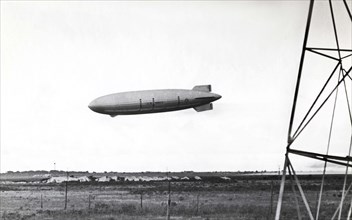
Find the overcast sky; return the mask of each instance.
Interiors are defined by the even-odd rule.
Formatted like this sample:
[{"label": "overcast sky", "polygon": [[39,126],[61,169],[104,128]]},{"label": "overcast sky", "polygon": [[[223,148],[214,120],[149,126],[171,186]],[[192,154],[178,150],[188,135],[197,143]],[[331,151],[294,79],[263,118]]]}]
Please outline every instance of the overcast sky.
[{"label": "overcast sky", "polygon": [[[290,115],[308,10],[309,1],[134,1],[130,2],[114,1],[97,2],[93,1],[32,1],[1,1],[1,171],[45,170],[56,169],[82,171],[210,171],[277,170],[283,163]],[[92,112],[88,107],[89,102],[100,96],[117,92],[151,89],[191,89],[194,85],[211,84],[214,92],[223,96],[214,103],[214,110],[198,113],[192,109],[166,113],[111,117]],[[329,10],[327,1],[318,1],[313,16],[314,33],[309,40],[310,45],[335,47],[332,34],[326,31],[331,25]],[[320,82],[320,69],[307,75],[302,87],[301,103],[302,109],[317,92],[322,83],[334,65],[327,59],[315,60],[311,62],[326,73]],[[321,116],[305,139],[311,144],[318,139],[325,145],[315,144],[314,151],[325,153],[329,120],[322,122],[332,112],[330,107],[325,115]],[[336,122],[335,153],[347,156],[351,131],[345,117],[341,117],[340,122]],[[342,47],[351,48],[351,27],[341,1],[334,4],[338,20]],[[314,161],[299,158],[295,161],[299,170],[321,169],[322,164]],[[338,116],[347,116],[343,110]]]}]

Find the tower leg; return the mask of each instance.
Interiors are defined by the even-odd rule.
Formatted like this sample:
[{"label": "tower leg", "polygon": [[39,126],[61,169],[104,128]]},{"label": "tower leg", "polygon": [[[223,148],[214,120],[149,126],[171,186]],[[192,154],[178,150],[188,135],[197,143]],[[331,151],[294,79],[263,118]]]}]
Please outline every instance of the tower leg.
[{"label": "tower leg", "polygon": [[275,219],[275,220],[279,220],[280,218],[282,202],[284,190],[286,175],[286,170],[288,163],[288,156],[286,153],[285,158],[285,160],[283,170],[281,182],[279,194],[277,206],[276,210]]}]

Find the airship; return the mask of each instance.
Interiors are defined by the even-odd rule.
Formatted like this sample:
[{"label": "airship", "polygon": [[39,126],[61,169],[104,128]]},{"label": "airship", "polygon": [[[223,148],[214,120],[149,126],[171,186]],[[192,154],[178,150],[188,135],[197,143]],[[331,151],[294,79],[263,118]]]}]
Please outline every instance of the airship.
[{"label": "airship", "polygon": [[211,92],[211,85],[200,85],[194,87],[192,90],[180,89],[147,90],[139,91],[121,92],[103,96],[95,99],[88,106],[91,110],[98,113],[110,115],[112,117],[119,115],[129,115],[142,114],[166,112],[173,111],[182,110],[190,108],[194,108],[198,112],[212,110],[213,108],[212,102],[213,102],[221,98],[221,96]]}]

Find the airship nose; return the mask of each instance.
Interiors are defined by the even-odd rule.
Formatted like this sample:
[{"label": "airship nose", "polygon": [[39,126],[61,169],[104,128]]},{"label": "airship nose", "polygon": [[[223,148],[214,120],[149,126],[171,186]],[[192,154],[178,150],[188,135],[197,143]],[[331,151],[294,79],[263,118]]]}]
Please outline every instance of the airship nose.
[{"label": "airship nose", "polygon": [[97,112],[98,112],[99,106],[99,104],[98,104],[96,99],[94,100],[91,102],[90,102],[88,106],[92,111]]}]

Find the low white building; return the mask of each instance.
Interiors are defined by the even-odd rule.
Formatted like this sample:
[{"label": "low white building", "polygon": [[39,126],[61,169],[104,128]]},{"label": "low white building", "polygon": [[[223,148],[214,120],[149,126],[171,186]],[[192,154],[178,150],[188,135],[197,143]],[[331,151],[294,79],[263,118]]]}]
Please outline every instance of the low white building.
[{"label": "low white building", "polygon": [[224,176],[226,177],[219,177],[222,179],[227,181],[231,180],[231,178]]},{"label": "low white building", "polygon": [[125,181],[139,181],[141,180],[137,177],[133,176],[127,176],[126,178],[125,176]]},{"label": "low white building", "polygon": [[103,177],[100,177],[95,181],[100,182],[110,182],[111,181],[111,177],[105,176],[101,176]]},{"label": "low white building", "polygon": [[82,176],[77,178],[79,182],[89,182],[92,180],[88,177],[86,176]]},{"label": "low white building", "polygon": [[52,177],[50,178],[45,182],[50,183],[60,183],[68,181],[68,182],[72,182],[79,181],[79,179],[75,177],[70,177],[60,176],[58,177]]}]

